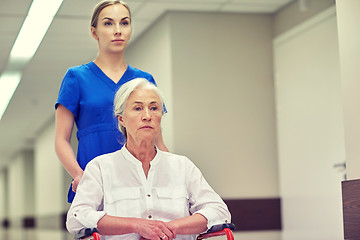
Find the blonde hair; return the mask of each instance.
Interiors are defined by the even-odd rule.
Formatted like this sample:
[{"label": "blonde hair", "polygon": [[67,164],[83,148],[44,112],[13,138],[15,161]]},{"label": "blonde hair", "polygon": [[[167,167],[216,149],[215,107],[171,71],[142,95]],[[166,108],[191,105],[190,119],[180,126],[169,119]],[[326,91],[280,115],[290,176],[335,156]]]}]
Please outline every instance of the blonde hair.
[{"label": "blonde hair", "polygon": [[130,18],[130,23],[131,21],[131,12],[129,7],[125,2],[118,0],[103,0],[96,5],[93,12],[91,20],[91,27],[92,27],[96,28],[97,26],[98,19],[101,11],[106,7],[111,5],[120,4],[122,5],[128,10]]}]

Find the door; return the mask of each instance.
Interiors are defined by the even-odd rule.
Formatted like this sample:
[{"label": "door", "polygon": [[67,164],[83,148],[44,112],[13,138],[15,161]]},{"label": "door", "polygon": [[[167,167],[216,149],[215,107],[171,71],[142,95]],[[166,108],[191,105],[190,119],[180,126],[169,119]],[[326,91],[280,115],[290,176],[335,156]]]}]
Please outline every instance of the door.
[{"label": "door", "polygon": [[335,8],[331,8],[275,39],[274,43],[276,104],[277,118],[280,195],[282,200],[283,240],[336,240],[343,239],[341,185],[344,174],[333,167],[345,161],[344,138],[342,111],[337,33]]}]

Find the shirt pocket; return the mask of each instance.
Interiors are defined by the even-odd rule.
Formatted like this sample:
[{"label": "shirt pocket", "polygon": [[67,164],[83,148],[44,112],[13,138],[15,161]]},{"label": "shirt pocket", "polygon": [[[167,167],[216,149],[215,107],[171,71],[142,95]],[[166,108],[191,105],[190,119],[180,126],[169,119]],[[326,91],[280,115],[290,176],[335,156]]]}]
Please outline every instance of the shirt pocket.
[{"label": "shirt pocket", "polygon": [[125,217],[139,217],[141,209],[141,201],[140,192],[139,188],[116,188],[105,194],[105,204],[104,209],[109,215]]},{"label": "shirt pocket", "polygon": [[190,215],[189,210],[188,195],[186,189],[187,188],[180,186],[182,187],[166,188],[157,188],[156,191],[157,196],[159,201],[158,205],[161,210],[161,215],[166,217],[168,220],[172,220],[188,216]]}]

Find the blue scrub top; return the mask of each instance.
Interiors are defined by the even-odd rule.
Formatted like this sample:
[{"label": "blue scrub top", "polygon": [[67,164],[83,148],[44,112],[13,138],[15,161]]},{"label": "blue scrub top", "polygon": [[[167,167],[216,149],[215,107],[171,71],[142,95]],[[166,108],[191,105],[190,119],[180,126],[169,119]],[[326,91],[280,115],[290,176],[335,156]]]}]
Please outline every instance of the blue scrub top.
[{"label": "blue scrub top", "polygon": [[[60,103],[74,114],[77,130],[78,145],[77,160],[81,168],[84,170],[87,163],[97,156],[119,150],[124,143],[124,138],[117,127],[118,121],[114,115],[113,110],[113,103],[116,92],[124,83],[136,78],[145,78],[156,85],[152,75],[132,67],[128,65],[127,69],[117,84],[109,78],[93,61],[83,65],[70,68],[65,75],[61,85],[55,108],[55,110]],[[75,195],[70,186],[68,197],[68,202],[72,202]]]}]

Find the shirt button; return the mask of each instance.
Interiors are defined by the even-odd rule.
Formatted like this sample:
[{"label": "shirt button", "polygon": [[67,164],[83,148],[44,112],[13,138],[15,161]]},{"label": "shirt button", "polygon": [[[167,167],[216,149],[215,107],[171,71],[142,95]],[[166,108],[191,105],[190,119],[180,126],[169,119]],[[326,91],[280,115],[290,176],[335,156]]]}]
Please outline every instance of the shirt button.
[{"label": "shirt button", "polygon": [[148,218],[151,219],[152,217],[152,215],[148,215]]},{"label": "shirt button", "polygon": [[151,197],[151,195],[149,194],[147,194],[147,197]]}]

